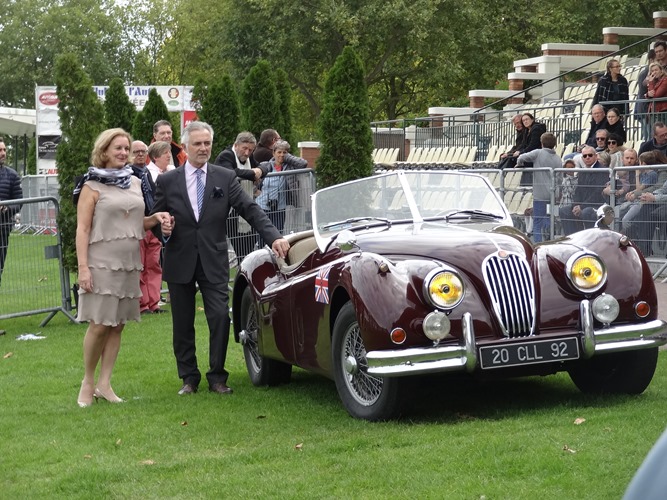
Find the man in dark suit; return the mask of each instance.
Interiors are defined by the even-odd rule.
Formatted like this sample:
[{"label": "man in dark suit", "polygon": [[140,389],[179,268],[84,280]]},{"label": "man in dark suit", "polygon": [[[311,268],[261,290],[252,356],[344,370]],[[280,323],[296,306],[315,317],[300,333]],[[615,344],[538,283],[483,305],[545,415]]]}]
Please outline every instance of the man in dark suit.
[{"label": "man in dark suit", "polygon": [[[252,155],[257,143],[252,132],[244,131],[238,134],[233,145],[220,152],[214,163],[235,172],[240,181],[243,188],[249,195],[253,196],[260,180],[268,174],[268,166],[259,167]],[[227,234],[240,261],[253,250],[257,238],[243,220],[239,220],[239,214],[233,209],[227,220]]]},{"label": "man in dark suit", "polygon": [[572,204],[560,207],[559,212],[564,234],[568,236],[580,230],[593,227],[597,218],[597,209],[607,203],[602,191],[609,180],[609,171],[598,162],[595,148],[586,145],[582,151],[582,157],[586,170],[579,172],[577,186],[573,195],[573,200]]},{"label": "man in dark suit", "polygon": [[173,344],[179,376],[184,382],[179,394],[197,393],[201,375],[197,365],[194,328],[196,284],[202,294],[210,335],[209,348],[209,370],[206,374],[210,391],[227,395],[233,391],[227,385],[228,372],[224,368],[230,325],[228,310],[228,291],[229,269],[227,251],[226,221],[231,206],[245,218],[271,246],[272,250],[280,257],[284,257],[289,249],[288,243],[271,223],[265,213],[241,188],[234,172],[208,162],[211,152],[213,131],[209,124],[193,121],[183,131],[182,142],[189,158],[183,167],[165,173],[158,177],[154,211],[168,211],[172,216],[173,224],[163,224],[161,230],[165,243],[163,277],[168,284],[172,306]]},{"label": "man in dark suit", "polygon": [[[3,138],[0,136],[0,201],[16,200],[23,198],[20,177],[16,171],[4,165],[7,153],[7,149]],[[6,259],[10,238],[10,234],[15,222],[14,217],[21,209],[21,205],[2,205],[0,208],[0,280],[5,267]]]}]

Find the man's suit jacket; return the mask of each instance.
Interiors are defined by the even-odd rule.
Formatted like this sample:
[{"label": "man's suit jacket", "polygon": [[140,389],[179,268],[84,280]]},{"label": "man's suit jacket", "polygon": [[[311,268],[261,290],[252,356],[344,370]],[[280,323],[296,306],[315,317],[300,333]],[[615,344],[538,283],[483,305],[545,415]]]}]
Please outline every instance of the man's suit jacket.
[{"label": "man's suit jacket", "polygon": [[[248,169],[242,169],[238,167],[235,154],[231,145],[220,153],[215,160],[215,164],[234,171],[239,178],[242,179],[253,181],[255,180],[254,172]],[[258,165],[252,155],[248,158],[250,159],[251,168],[260,168],[262,171],[262,178],[267,175],[268,171],[265,167]]]},{"label": "man's suit jacket", "polygon": [[219,166],[209,163],[207,167],[206,181],[202,211],[199,221],[196,220],[188,195],[185,176],[186,170],[184,166],[158,176],[155,203],[152,213],[168,211],[175,219],[175,227],[165,246],[163,269],[164,281],[183,284],[190,282],[193,278],[198,255],[206,277],[211,283],[227,283],[229,272],[226,221],[230,208],[234,207],[239,214],[254,227],[268,245],[281,236],[277,229],[273,226],[263,210],[243,191],[237,180],[234,172]]}]

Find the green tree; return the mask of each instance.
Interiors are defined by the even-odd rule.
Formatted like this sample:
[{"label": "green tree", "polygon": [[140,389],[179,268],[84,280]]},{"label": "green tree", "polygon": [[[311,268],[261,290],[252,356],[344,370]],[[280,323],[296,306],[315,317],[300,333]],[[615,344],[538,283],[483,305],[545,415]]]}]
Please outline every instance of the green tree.
[{"label": "green tree", "polygon": [[286,140],[295,147],[292,129],[292,91],[289,82],[287,73],[282,69],[278,69],[274,74],[276,89],[278,100],[278,120],[276,124],[276,130],[280,133],[282,138]]},{"label": "green tree", "polygon": [[214,156],[216,155],[226,147],[234,142],[236,135],[240,132],[239,123],[239,109],[238,98],[232,81],[229,75],[225,74],[215,83],[208,88],[205,98],[203,100],[199,116],[202,120],[210,124],[214,130],[214,139],[212,151]]},{"label": "green tree", "polygon": [[153,137],[153,127],[156,122],[160,120],[167,120],[171,122],[171,118],[165,103],[155,88],[151,88],[149,92],[148,98],[142,110],[136,115],[132,129],[132,135],[135,140],[140,140],[149,145]]},{"label": "green tree", "polygon": [[29,138],[29,147],[27,157],[26,173],[29,175],[33,175],[37,174],[37,141],[36,137]]},{"label": "green tree", "polygon": [[[295,128],[310,130],[307,121],[319,116],[322,102],[322,86],[328,70],[345,45],[355,48],[364,64],[371,108],[371,118],[375,120],[426,115],[426,109],[466,95],[473,88],[492,88],[512,70],[514,60],[541,55],[540,44],[548,42],[602,43],[602,26],[652,26],[651,12],[664,9],[664,0],[643,0],[637,3],[618,0],[565,0],[551,3],[527,16],[522,14],[529,10],[525,1],[490,2],[486,0],[369,0],[362,2],[332,2],[328,0],[316,0],[306,3],[296,0],[234,0],[235,8],[225,11],[224,42],[217,45],[222,56],[236,63],[234,78],[246,71],[260,58],[285,69],[295,91]],[[212,20],[215,26],[222,20]]]},{"label": "green tree", "polygon": [[0,106],[23,107],[33,107],[36,85],[54,85],[54,62],[59,54],[75,53],[84,64],[94,84],[103,85],[113,76],[120,76],[129,81],[132,69],[131,52],[122,48],[124,28],[118,15],[123,9],[113,0],[4,0],[0,11],[0,56]]},{"label": "green tree", "polygon": [[107,128],[121,128],[131,133],[136,113],[137,114],[135,106],[130,100],[125,90],[123,82],[120,78],[114,78],[111,81],[107,90],[104,103],[105,115],[105,120]]},{"label": "green tree", "polygon": [[352,47],[345,47],[328,75],[323,96],[323,106],[318,122],[321,150],[318,160],[318,187],[325,187],[339,183],[369,176],[373,167],[371,154],[373,149],[372,133],[369,124],[369,106],[366,86],[364,82],[364,71],[362,62]]},{"label": "green tree", "polygon": [[75,54],[65,54],[58,57],[55,64],[55,78],[59,103],[59,117],[62,137],[56,152],[56,165],[58,169],[60,208],[57,221],[63,244],[63,262],[65,267],[73,271],[77,269],[75,246],[76,220],[76,208],[71,200],[76,177],[85,173],[90,164],[89,159],[95,140],[104,127],[104,113],[103,106],[93,89],[92,82]]},{"label": "green tree", "polygon": [[197,77],[193,86],[191,101],[193,106],[195,110],[199,113],[202,107],[202,104],[206,96],[208,89],[206,81],[202,76]]},{"label": "green tree", "polygon": [[241,125],[243,129],[252,132],[258,139],[263,129],[276,128],[279,120],[279,106],[277,93],[271,67],[266,60],[260,60],[249,72],[243,82],[240,94],[241,112]]}]

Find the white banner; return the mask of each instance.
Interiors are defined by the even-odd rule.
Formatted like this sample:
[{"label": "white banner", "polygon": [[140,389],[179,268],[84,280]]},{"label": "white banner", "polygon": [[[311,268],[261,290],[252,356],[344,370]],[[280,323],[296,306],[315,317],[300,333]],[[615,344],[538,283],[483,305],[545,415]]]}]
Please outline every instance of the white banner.
[{"label": "white banner", "polygon": [[[191,105],[192,90],[192,86],[125,86],[126,92],[130,100],[138,110],[142,110],[148,98],[149,91],[154,88],[163,100],[169,112],[181,112],[195,109]],[[94,86],[93,88],[100,100],[104,101],[106,96],[107,86]]]},{"label": "white banner", "polygon": [[[56,174],[57,170],[55,162],[55,149],[60,140],[61,133],[58,112],[58,98],[55,86],[37,86],[35,94],[36,124],[36,130],[38,142],[37,161],[37,174]],[[194,110],[192,103],[192,86],[124,86],[130,101],[134,104],[138,111],[142,110],[147,100],[150,89],[155,88],[170,112],[186,112]],[[100,100],[104,102],[108,86],[94,86],[93,89]]]}]

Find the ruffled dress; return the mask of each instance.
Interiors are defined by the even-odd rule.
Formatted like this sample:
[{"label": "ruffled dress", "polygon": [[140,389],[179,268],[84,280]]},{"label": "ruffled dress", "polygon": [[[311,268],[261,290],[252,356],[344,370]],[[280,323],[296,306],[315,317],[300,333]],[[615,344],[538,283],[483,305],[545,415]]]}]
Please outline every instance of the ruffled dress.
[{"label": "ruffled dress", "polygon": [[93,292],[79,291],[79,303],[77,319],[81,321],[92,321],[97,324],[112,326],[140,319],[139,297],[141,297],[140,284],[140,274],[142,267],[139,242],[144,236],[143,224],[144,206],[140,180],[132,176],[130,188],[126,189],[101,183],[97,181],[87,181],[86,185],[100,194],[94,211],[88,249],[88,264],[91,271],[93,286]]}]

